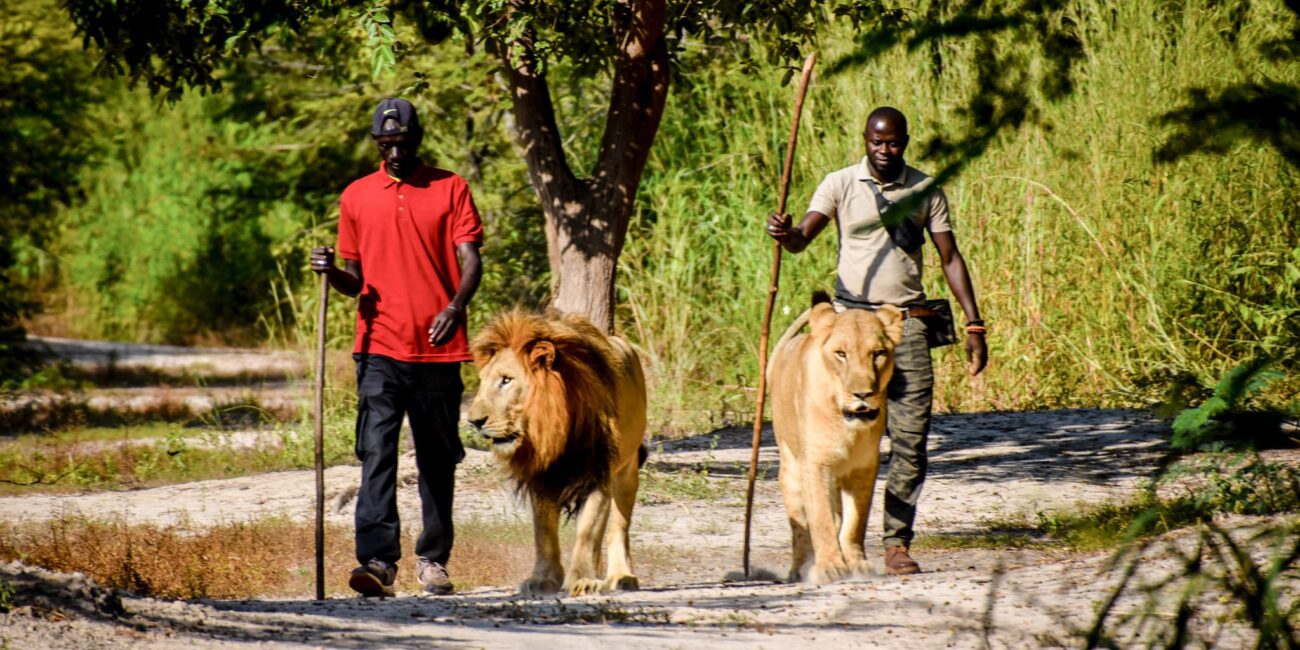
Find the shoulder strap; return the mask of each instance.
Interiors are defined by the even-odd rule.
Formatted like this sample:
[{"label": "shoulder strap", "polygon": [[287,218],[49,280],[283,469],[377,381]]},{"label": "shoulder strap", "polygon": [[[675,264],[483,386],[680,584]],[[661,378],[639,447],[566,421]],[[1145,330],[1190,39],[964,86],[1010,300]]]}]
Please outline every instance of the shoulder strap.
[{"label": "shoulder strap", "polygon": [[910,255],[920,249],[924,243],[924,233],[922,229],[910,215],[906,215],[895,224],[890,225],[886,219],[886,213],[896,204],[884,196],[874,180],[868,178],[867,183],[870,187],[875,197],[880,217],[887,231],[895,245]]}]

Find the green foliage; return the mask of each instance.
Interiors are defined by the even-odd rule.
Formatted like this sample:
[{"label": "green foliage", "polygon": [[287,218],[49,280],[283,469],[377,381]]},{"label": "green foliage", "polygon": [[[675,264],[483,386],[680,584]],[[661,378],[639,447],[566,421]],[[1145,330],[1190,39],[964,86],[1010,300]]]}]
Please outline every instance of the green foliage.
[{"label": "green foliage", "polygon": [[[1044,88],[1052,59],[1022,31],[991,32],[972,40],[947,35],[935,41],[943,60],[939,66],[927,42],[910,51],[904,42],[843,73],[816,77],[804,112],[789,208],[797,216],[825,173],[860,161],[862,120],[874,105],[898,105],[911,119],[910,163],[936,173],[954,160],[926,143],[962,141],[972,119],[964,104],[982,89],[978,61],[987,36],[999,51],[1023,57],[1035,118],[1000,132],[945,185],[961,250],[969,266],[989,334],[992,362],[980,381],[970,382],[957,346],[934,351],[938,410],[1044,408],[1089,405],[1150,405],[1164,400],[1166,388],[1179,377],[1219,377],[1237,361],[1267,354],[1289,370],[1300,360],[1300,264],[1295,242],[1300,241],[1299,172],[1276,152],[1244,141],[1220,156],[1192,155],[1166,162],[1155,156],[1169,129],[1159,119],[1190,87],[1227,85],[1265,70],[1271,75],[1300,81],[1300,65],[1262,59],[1254,45],[1290,32],[1292,15],[1280,2],[1254,3],[1240,18],[1236,46],[1223,40],[1237,13],[1227,7],[1200,5],[1147,11],[1129,2],[1074,3],[1066,12],[1084,52],[1070,67],[1074,92],[1050,101]],[[643,182],[643,196],[620,267],[620,325],[645,348],[656,423],[688,428],[702,421],[728,395],[752,404],[757,345],[772,257],[760,223],[774,206],[792,100],[773,74],[741,77],[728,72],[726,52],[700,47],[697,55],[723,60],[693,75],[691,91],[673,94]],[[806,307],[811,291],[834,283],[835,234],[829,228],[803,255],[785,257],[772,334],[777,335]],[[845,25],[831,25],[819,40],[821,60],[834,61],[859,50]],[[1300,374],[1291,372],[1258,396],[1260,405],[1285,405],[1300,389]],[[950,295],[931,248],[925,254],[924,283],[928,296]],[[983,3],[989,12],[1019,3]]]},{"label": "green foliage", "polygon": [[[101,164],[83,174],[88,196],[62,215],[67,226],[58,245],[63,282],[62,333],[74,335],[174,342],[216,339],[240,344],[265,340],[300,345],[309,340],[319,296],[304,262],[311,247],[333,242],[338,193],[347,182],[372,171],[378,159],[367,136],[368,116],[377,97],[398,93],[383,82],[373,81],[357,56],[363,45],[321,29],[304,34],[298,49],[272,49],[250,60],[231,62],[220,78],[228,93],[206,97],[177,91],[171,104],[161,107],[144,93],[104,81],[116,100],[92,115],[107,137],[99,146]],[[546,286],[545,246],[537,208],[500,124],[505,111],[498,88],[483,84],[486,54],[465,55],[450,44],[442,47],[409,46],[403,51],[410,96],[420,108],[426,130],[425,159],[470,178],[488,235],[484,287],[472,313],[476,323],[492,312],[517,303],[537,305]],[[354,304],[337,296],[330,313],[331,344],[340,348],[351,338]],[[410,41],[410,30],[397,32]]]},{"label": "green foliage", "polygon": [[[1300,555],[1300,521],[1292,519],[1244,533],[1208,522],[1201,524],[1191,545],[1174,542],[1132,544],[1112,557],[1109,569],[1118,570],[1121,579],[1102,602],[1091,628],[1081,631],[1087,648],[1123,648],[1123,640],[1138,630],[1149,646],[1175,648],[1216,645],[1222,609],[1210,604],[1229,605],[1230,616],[1242,621],[1256,634],[1256,648],[1300,648],[1295,619],[1300,609],[1288,595]],[[1165,558],[1172,558],[1176,565],[1172,572],[1163,572],[1154,578],[1139,575],[1139,568]],[[1116,606],[1124,595],[1138,600],[1137,607],[1121,608]]]},{"label": "green foliage", "polygon": [[[969,384],[956,349],[935,352],[939,410],[1152,404],[1176,381],[1192,386],[1187,398],[1199,404],[1202,378],[1222,376],[1238,360],[1268,355],[1286,375],[1253,396],[1258,405],[1285,405],[1300,386],[1300,214],[1296,170],[1279,151],[1240,137],[1232,147],[1167,160],[1156,154],[1184,125],[1161,119],[1199,87],[1210,93],[1263,78],[1290,85],[1300,80],[1296,61],[1263,53],[1295,29],[1294,13],[1277,0],[1239,6],[1165,3],[1153,8],[1095,0],[1017,18],[1019,2],[852,6],[818,28],[821,61],[836,61],[864,52],[856,32],[894,38],[839,74],[816,77],[805,112],[790,203],[796,214],[823,174],[859,160],[861,120],[875,104],[899,105],[912,119],[912,163],[929,172],[963,164],[945,188],[990,333],[993,363],[978,384]],[[469,178],[487,226],[484,285],[473,305],[471,327],[513,303],[541,304],[549,286],[541,212],[507,134],[509,97],[494,82],[495,55],[463,32],[481,30],[488,5],[392,6],[393,69],[375,80],[370,36],[357,20],[372,4],[305,11],[300,25],[198,46],[193,56],[223,62],[212,74],[226,92],[204,97],[177,91],[171,108],[110,81],[86,82],[85,93],[114,100],[89,106],[86,149],[96,153],[95,166],[66,175],[83,179],[85,198],[57,210],[51,255],[14,237],[23,268],[59,265],[61,284],[44,293],[68,334],[162,340],[226,339],[305,345],[312,339],[318,291],[303,262],[310,247],[332,241],[336,195],[347,181],[374,169],[365,120],[378,97],[401,93],[415,100],[427,127],[426,156]],[[773,206],[791,104],[780,74],[754,68],[781,48],[731,36],[729,28],[672,34],[676,85],[647,168],[618,280],[618,327],[643,348],[658,428],[681,429],[707,424],[717,411],[744,413],[756,382],[756,342],[771,260],[760,221]],[[587,75],[611,47],[602,20],[582,7],[547,6],[519,19],[582,36],[556,44],[548,71],[560,124],[577,169],[588,165],[598,147],[609,92]],[[805,307],[810,291],[833,282],[835,236],[826,232],[805,254],[785,259],[776,333]],[[344,349],[351,339],[354,303],[335,297],[330,308],[330,347]],[[991,50],[1013,74],[990,88],[1001,93],[972,108],[991,73],[979,66]],[[255,13],[203,18],[232,35],[254,28]],[[931,296],[947,295],[941,271],[927,253],[924,285]],[[106,38],[137,7],[103,19]],[[92,56],[73,53],[68,66],[85,70]],[[705,2],[698,11],[744,12]],[[1071,93],[1051,86],[1068,78]],[[996,133],[977,126],[1008,124]]]},{"label": "green foliage", "polygon": [[1,0],[0,12],[6,17],[0,31],[0,97],[0,155],[4,170],[0,177],[0,382],[17,381],[35,370],[38,360],[22,345],[26,333],[20,322],[36,308],[35,289],[43,284],[50,261],[48,246],[53,224],[52,213],[78,195],[76,176],[68,172],[82,163],[92,151],[86,133],[85,111],[99,100],[68,29],[58,21],[47,21],[48,3]]},{"label": "green foliage", "polygon": [[143,79],[152,92],[167,89],[169,100],[179,99],[185,87],[219,88],[221,80],[217,71],[228,59],[255,51],[266,41],[301,29],[310,18],[334,16],[336,9],[320,4],[234,1],[220,3],[124,2],[65,2],[64,6],[88,44],[92,42],[103,52],[103,64],[118,73],[129,73],[133,80]]},{"label": "green foliage", "polygon": [[[1295,167],[1300,167],[1300,83],[1276,66],[1259,66],[1249,78],[1220,87],[1202,85],[1188,89],[1183,104],[1160,117],[1161,122],[1176,128],[1157,152],[1157,157],[1164,160],[1174,160],[1195,152],[1224,153],[1245,139],[1270,146]],[[1300,5],[1289,2],[1289,16],[1277,9],[1278,31],[1252,43],[1241,43],[1249,5],[1238,6],[1232,10],[1233,18],[1224,31],[1225,40],[1239,50],[1252,50],[1256,57],[1275,64],[1300,64]]]},{"label": "green foliage", "polygon": [[1247,426],[1261,424],[1252,412],[1246,410],[1246,400],[1269,384],[1284,377],[1283,373],[1273,368],[1273,360],[1261,358],[1234,367],[1220,381],[1209,398],[1200,406],[1184,410],[1173,422],[1173,437],[1170,444],[1176,450],[1195,450],[1205,448],[1213,443],[1229,442],[1233,441],[1253,443],[1255,436],[1267,437],[1267,432],[1259,431]]},{"label": "green foliage", "polygon": [[1257,454],[1250,452],[1242,454],[1209,454],[1172,465],[1156,479],[1156,485],[1166,485],[1182,491],[1172,501],[1185,503],[1191,509],[1207,517],[1219,513],[1262,515],[1300,511],[1300,471],[1286,464],[1267,462]]},{"label": "green foliage", "polygon": [[1186,527],[1210,522],[1218,515],[1274,515],[1300,512],[1300,471],[1286,464],[1268,462],[1252,452],[1244,455],[1211,454],[1172,464],[1157,475],[1148,488],[1130,500],[1087,507],[1065,512],[1038,512],[1032,522],[1014,521],[990,521],[993,534],[1027,534],[1042,541],[1084,550],[1110,549],[1148,539]]},{"label": "green foliage", "polygon": [[0,613],[9,613],[15,606],[15,595],[13,587],[8,580],[0,580]]},{"label": "green foliage", "polygon": [[[200,5],[139,2],[121,3],[114,0],[65,0],[65,6],[78,31],[103,54],[104,63],[116,72],[145,80],[152,93],[166,89],[169,100],[179,99],[184,88],[221,89],[225,81],[220,72],[232,60],[253,57],[270,44],[287,47],[322,44],[312,39],[323,28],[331,39],[361,36],[369,55],[371,76],[377,77],[387,68],[409,65],[404,56],[422,44],[435,46],[454,36],[496,48],[527,33],[533,34],[537,54],[545,63],[568,61],[579,76],[602,76],[622,44],[618,35],[634,21],[629,4],[612,0],[587,3],[509,3],[498,0],[475,0],[471,2],[346,0],[303,4],[282,1],[251,3],[240,0],[223,0]],[[667,11],[667,47],[670,57],[685,47],[686,41],[732,45],[748,50],[751,42],[764,44],[770,62],[795,59],[800,45],[815,33],[822,3],[810,0],[739,3],[728,0],[706,0],[682,3],[649,3],[652,10]],[[404,18],[414,30],[404,32],[395,18]]]}]

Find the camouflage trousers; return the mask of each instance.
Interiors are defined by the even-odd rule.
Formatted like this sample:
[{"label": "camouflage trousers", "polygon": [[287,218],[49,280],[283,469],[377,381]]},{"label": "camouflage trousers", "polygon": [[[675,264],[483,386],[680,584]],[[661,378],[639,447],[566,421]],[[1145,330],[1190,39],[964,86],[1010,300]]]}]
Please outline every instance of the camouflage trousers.
[{"label": "camouflage trousers", "polygon": [[[928,436],[931,417],[934,377],[927,336],[927,325],[918,318],[907,318],[904,322],[903,338],[895,348],[894,374],[887,388],[888,403],[886,435],[890,438],[891,450],[884,500],[884,524],[883,547],[909,546],[915,535],[913,528],[916,510],[928,468]],[[833,306],[838,313],[850,308],[837,300]]]},{"label": "camouflage trousers", "polygon": [[895,348],[894,374],[888,386],[887,434],[891,440],[892,450],[884,496],[884,547],[909,546],[914,537],[913,524],[928,465],[928,435],[930,426],[934,378],[930,352],[926,337],[926,325],[921,319],[909,318],[904,321],[903,339]]}]

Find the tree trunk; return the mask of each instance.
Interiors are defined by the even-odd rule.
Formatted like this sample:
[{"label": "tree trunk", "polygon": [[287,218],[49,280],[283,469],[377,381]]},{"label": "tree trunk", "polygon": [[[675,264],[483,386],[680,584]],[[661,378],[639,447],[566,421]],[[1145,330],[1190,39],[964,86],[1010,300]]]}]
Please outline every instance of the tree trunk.
[{"label": "tree trunk", "polygon": [[[612,332],[614,295],[617,261],[622,247],[613,248],[599,237],[600,229],[590,227],[586,229],[558,229],[555,248],[559,251],[559,259],[551,262],[552,275],[556,280],[552,286],[552,306],[562,312],[584,314],[595,324],[608,332]],[[623,216],[599,215],[599,208],[585,205],[582,216],[589,223],[600,220],[606,226],[616,226],[620,221],[622,229],[626,230],[629,217]]]},{"label": "tree trunk", "polygon": [[665,16],[664,0],[625,0],[615,35],[621,45],[614,64],[614,77],[606,124],[593,174],[588,178],[578,179],[566,161],[547,81],[533,48],[533,35],[529,33],[499,47],[510,82],[518,143],[523,149],[531,181],[545,212],[549,262],[552,274],[552,306],[563,312],[583,314],[608,333],[613,330],[613,304],[617,262],[623,247],[642,172],[662,116],[668,89],[668,54],[663,32]]}]

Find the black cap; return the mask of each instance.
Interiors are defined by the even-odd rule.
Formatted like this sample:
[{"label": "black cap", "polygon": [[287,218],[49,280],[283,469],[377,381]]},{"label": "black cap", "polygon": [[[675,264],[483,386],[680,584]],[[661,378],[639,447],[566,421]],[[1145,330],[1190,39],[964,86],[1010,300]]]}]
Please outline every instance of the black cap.
[{"label": "black cap", "polygon": [[421,133],[421,128],[413,105],[405,99],[389,98],[381,101],[374,111],[372,132],[373,136],[394,135],[409,133],[417,135]]}]

